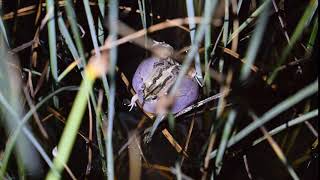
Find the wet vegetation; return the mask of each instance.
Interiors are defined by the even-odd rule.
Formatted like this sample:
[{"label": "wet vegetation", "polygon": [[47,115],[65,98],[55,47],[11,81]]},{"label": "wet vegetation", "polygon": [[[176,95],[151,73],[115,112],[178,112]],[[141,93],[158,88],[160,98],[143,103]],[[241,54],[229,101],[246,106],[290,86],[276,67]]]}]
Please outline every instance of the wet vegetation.
[{"label": "wet vegetation", "polygon": [[[318,81],[316,50],[319,44],[318,29],[318,0],[300,0],[182,0],[178,1],[168,0],[37,0],[33,1],[19,0],[0,0],[0,179],[131,179],[266,179],[318,179]],[[129,112],[130,99],[136,94],[132,81],[139,64],[148,57],[162,56],[164,52],[152,47],[153,41],[164,42],[174,47],[170,58],[181,64],[173,83],[165,94],[157,100],[157,111],[148,113],[140,102]],[[170,111],[179,96],[186,96],[178,90],[185,85],[183,78],[191,72],[193,80],[199,84],[198,99],[176,114]],[[157,86],[161,91],[166,86]]]}]

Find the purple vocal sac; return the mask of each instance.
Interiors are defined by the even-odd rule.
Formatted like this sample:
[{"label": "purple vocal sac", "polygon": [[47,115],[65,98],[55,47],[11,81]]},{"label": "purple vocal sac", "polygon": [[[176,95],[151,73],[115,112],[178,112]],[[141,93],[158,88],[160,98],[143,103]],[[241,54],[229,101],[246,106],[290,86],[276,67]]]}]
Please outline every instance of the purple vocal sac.
[{"label": "purple vocal sac", "polygon": [[[177,77],[180,69],[180,64],[175,62],[171,59],[160,59],[155,57],[151,57],[144,60],[138,67],[134,75],[132,82],[133,88],[136,92],[138,96],[138,100],[143,106],[143,110],[150,113],[156,113],[156,106],[160,96],[169,92]],[[175,101],[172,107],[171,112],[175,114],[179,112],[185,108],[193,103],[198,97],[199,86],[195,79],[185,74],[176,94]]]}]

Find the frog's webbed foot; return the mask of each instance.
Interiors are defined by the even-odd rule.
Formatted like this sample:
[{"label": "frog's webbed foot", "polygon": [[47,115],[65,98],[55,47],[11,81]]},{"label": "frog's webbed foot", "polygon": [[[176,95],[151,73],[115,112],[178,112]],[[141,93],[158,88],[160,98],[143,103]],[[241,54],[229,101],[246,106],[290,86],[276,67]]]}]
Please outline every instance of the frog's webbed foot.
[{"label": "frog's webbed foot", "polygon": [[135,94],[131,99],[131,101],[129,105],[127,105],[131,108],[129,110],[130,112],[133,108],[134,107],[136,106],[136,102],[138,99],[138,94]]}]

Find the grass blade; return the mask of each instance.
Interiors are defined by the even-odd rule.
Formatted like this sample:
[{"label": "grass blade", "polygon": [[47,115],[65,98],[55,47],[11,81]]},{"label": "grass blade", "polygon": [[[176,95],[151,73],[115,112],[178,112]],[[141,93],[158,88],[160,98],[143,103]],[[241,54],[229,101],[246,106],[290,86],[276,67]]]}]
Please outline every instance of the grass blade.
[{"label": "grass blade", "polygon": [[308,19],[310,19],[316,10],[318,6],[318,1],[316,0],[310,0],[310,2],[305,11],[299,22],[294,31],[290,39],[290,43],[288,45],[284,50],[276,66],[276,67],[271,74],[267,81],[269,85],[270,84],[273,84],[272,83],[276,77],[279,71],[279,67],[283,64],[291,51],[293,49],[294,45],[299,39],[304,31],[306,24],[307,26]]},{"label": "grass blade", "polygon": [[[115,111],[115,96],[116,96],[115,92],[116,88],[115,77],[115,73],[117,61],[117,47],[114,47],[110,49],[110,69],[109,74],[111,79],[110,86],[110,95],[108,101],[108,124],[106,136],[105,138],[106,144],[107,160],[108,180],[113,180],[114,178],[114,174],[113,147],[112,143],[113,123]],[[109,3],[109,27],[110,29],[109,34],[109,38],[110,42],[114,42],[117,38],[118,26],[117,24],[118,20],[118,4],[119,4],[118,0],[110,0]]]},{"label": "grass blade", "polygon": [[[283,101],[268,111],[261,117],[259,121],[256,121],[250,124],[230,139],[228,143],[228,147],[230,147],[238,142],[244,138],[259,127],[268,122],[281,113],[288,109],[302,100],[312,95],[318,91],[318,85],[317,80],[306,87],[302,89],[292,96]],[[210,155],[211,158],[215,157],[217,152],[213,151]]]},{"label": "grass blade", "polygon": [[233,110],[229,113],[229,115],[227,121],[224,128],[222,138],[219,146],[217,155],[215,163],[216,169],[216,174],[220,174],[219,173],[222,167],[222,164],[223,156],[227,147],[227,143],[230,135],[231,134],[231,130],[237,113]]},{"label": "grass blade", "polygon": [[71,0],[66,0],[65,3],[65,7],[67,15],[68,22],[70,23],[71,29],[73,34],[73,38],[75,39],[75,41],[80,57],[80,61],[83,68],[86,65],[84,52],[82,43],[79,32],[76,20],[76,18],[73,6]]},{"label": "grass blade", "polygon": [[[79,54],[74,44],[71,36],[64,22],[64,21],[60,15],[58,18],[58,25],[60,32],[65,40],[66,43],[72,55],[75,60],[80,59]],[[83,63],[81,67],[79,67],[79,68],[83,67]]]},{"label": "grass blade", "polygon": [[203,84],[205,88],[205,92],[208,96],[211,90],[211,82],[209,74],[208,76],[208,72],[210,69],[211,63],[210,56],[209,49],[211,45],[211,26],[209,25],[208,24],[207,29],[205,35],[205,69],[204,82]]},{"label": "grass blade", "polygon": [[[195,17],[194,4],[193,0],[186,0],[187,10],[188,17],[190,18],[189,21],[190,36],[191,42],[191,44],[192,46],[195,40],[196,26],[194,18]],[[199,53],[196,53],[195,58],[195,64],[196,74],[197,78],[201,84],[199,85],[203,85],[203,79],[201,67],[200,58]],[[210,26],[209,24],[208,26]]]},{"label": "grass blade", "polygon": [[91,38],[93,43],[93,45],[95,52],[99,57],[100,54],[99,47],[97,39],[98,39],[97,36],[94,24],[94,22],[90,7],[89,2],[89,0],[83,0],[83,2],[85,9],[86,16],[88,23],[90,31]]},{"label": "grass blade", "polygon": [[[283,152],[278,144],[268,133],[265,127],[263,126],[261,126],[260,129],[263,133],[264,135],[267,139],[270,145],[279,159],[287,169],[287,170],[291,176],[293,180],[299,180],[299,178],[298,176],[292,167],[289,163]],[[257,121],[259,120],[258,117],[251,112],[251,115],[254,120]]]},{"label": "grass blade", "polygon": [[57,60],[57,56],[56,51],[57,53],[56,44],[56,31],[55,27],[54,8],[54,1],[52,0],[46,0],[46,9],[48,16],[48,35],[49,41],[50,59],[50,65],[53,78],[56,81],[58,81],[58,71]]},{"label": "grass blade", "polygon": [[[291,120],[286,123],[279,126],[268,132],[271,136],[275,135],[290,127],[297,125],[306,121],[313,118],[318,116],[318,109],[317,109],[310,112],[304,114],[296,118]],[[265,140],[266,140],[266,137],[261,137],[253,142],[252,146],[254,146],[260,143]]]},{"label": "grass blade", "polygon": [[259,18],[258,21],[258,23],[254,33],[253,34],[252,38],[250,40],[248,49],[246,53],[245,59],[246,63],[242,66],[240,77],[241,80],[243,80],[247,79],[251,72],[251,66],[253,65],[259,49],[264,33],[266,25],[267,25],[269,9],[270,3],[271,2],[270,0],[266,0],[266,6]]},{"label": "grass blade", "polygon": [[315,21],[314,19],[314,24],[312,30],[312,34],[311,32],[310,38],[308,42],[307,49],[313,49],[316,39],[318,32],[318,17],[316,17]]},{"label": "grass blade", "polygon": [[243,22],[237,30],[233,32],[228,40],[228,45],[237,35],[238,37],[239,33],[243,31],[257,16],[262,13],[263,10],[267,7],[268,3],[268,1],[265,1],[264,3],[251,14],[249,18],[247,18],[245,22]]},{"label": "grass blade", "polygon": [[98,0],[99,12],[100,10],[101,18],[103,18],[99,21],[98,22],[98,37],[100,44],[103,44],[104,42],[104,32],[103,23],[102,23],[104,19],[105,15],[105,0]]},{"label": "grass blade", "polygon": [[0,27],[1,35],[3,36],[4,40],[6,43],[8,47],[10,47],[8,39],[6,32],[5,26],[3,22],[2,18],[0,18]]},{"label": "grass blade", "polygon": [[[169,93],[169,96],[174,97],[174,96],[178,89],[182,81],[183,76],[185,75],[190,66],[193,59],[193,58],[197,52],[199,47],[199,44],[202,40],[206,30],[207,25],[210,24],[211,18],[212,16],[217,3],[217,0],[213,1],[206,1],[204,15],[203,20],[200,26],[197,31],[195,39],[195,42],[191,48],[185,59],[184,59],[182,67],[178,75],[177,79]],[[151,139],[157,127],[163,119],[164,119],[165,115],[158,115],[153,125],[152,130],[145,138],[145,139],[148,143]]]},{"label": "grass blade", "polygon": [[[59,173],[62,171],[69,158],[71,151],[75,141],[78,130],[80,127],[81,121],[84,114],[85,110],[92,87],[94,82],[97,77],[97,71],[94,63],[90,64],[90,62],[85,70],[85,75],[83,80],[80,86],[80,89],[76,97],[74,102],[63,132],[60,139],[58,146],[58,153],[54,160],[54,165],[58,172]],[[47,175],[46,179],[50,180],[59,179],[59,177],[51,170]],[[98,61],[100,60],[95,60]]]}]

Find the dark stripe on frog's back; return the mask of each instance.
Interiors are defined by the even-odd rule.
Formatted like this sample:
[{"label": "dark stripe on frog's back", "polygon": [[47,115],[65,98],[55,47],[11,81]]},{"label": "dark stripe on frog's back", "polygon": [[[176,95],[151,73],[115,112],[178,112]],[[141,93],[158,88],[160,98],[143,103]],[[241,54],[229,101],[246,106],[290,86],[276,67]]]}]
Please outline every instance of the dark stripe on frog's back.
[{"label": "dark stripe on frog's back", "polygon": [[146,99],[149,95],[150,97],[150,94],[158,95],[158,94],[161,90],[162,88],[166,86],[167,82],[168,81],[174,77],[171,75],[166,78],[164,80],[160,85],[153,88],[154,89],[148,88],[150,90],[146,91],[149,92],[145,97]]},{"label": "dark stripe on frog's back", "polygon": [[[150,95],[154,95],[157,96],[162,89],[166,86],[168,85],[171,86],[173,85],[173,80],[171,80],[175,77],[176,73],[178,73],[179,68],[180,67],[176,66],[171,70],[171,75],[170,75],[167,77],[161,82],[156,86],[155,87],[156,83],[156,80],[154,80],[153,84],[147,88],[149,89],[145,90],[149,93],[145,95],[145,99],[149,97]],[[171,84],[168,84],[168,81],[171,81]],[[170,88],[171,87],[167,88],[170,89]]]},{"label": "dark stripe on frog's back", "polygon": [[[144,82],[144,89],[143,87],[144,95],[144,99],[146,99],[151,96],[155,96],[157,97],[159,93],[162,89],[166,87],[167,85],[172,86],[173,83],[168,84],[168,81],[172,81],[174,80],[170,80],[175,77],[179,71],[180,67],[180,64],[171,59],[166,59],[168,60],[161,60],[157,62],[155,62],[153,66],[155,70],[156,71],[150,75],[154,77],[151,79],[147,78],[150,80],[152,80],[151,85],[148,87],[146,87],[146,83],[148,82]],[[169,74],[170,75],[163,80],[162,81],[164,82],[156,82],[164,76],[163,72],[167,70],[168,68],[172,68],[170,72],[168,72]]]}]

